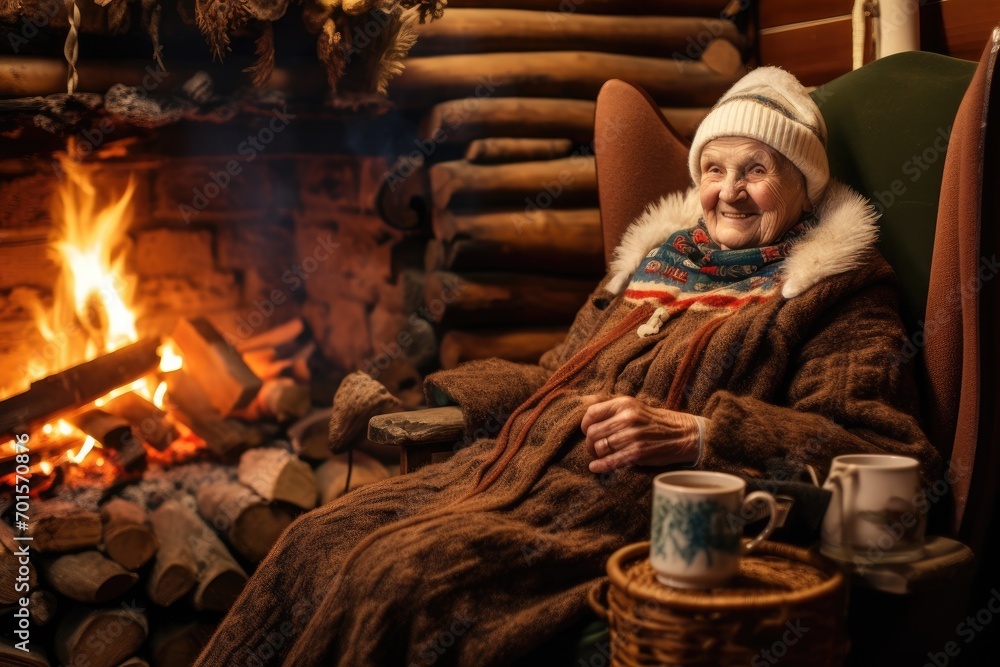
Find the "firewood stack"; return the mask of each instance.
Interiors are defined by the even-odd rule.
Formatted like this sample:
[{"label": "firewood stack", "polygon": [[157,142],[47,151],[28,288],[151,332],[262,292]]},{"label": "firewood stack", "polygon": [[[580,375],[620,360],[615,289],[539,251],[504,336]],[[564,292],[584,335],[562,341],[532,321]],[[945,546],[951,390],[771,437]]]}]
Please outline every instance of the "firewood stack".
[{"label": "firewood stack", "polygon": [[[439,360],[446,369],[470,359],[495,356],[530,362],[561,339],[576,312],[605,270],[593,151],[594,101],[603,82],[614,77],[629,80],[648,91],[677,130],[689,138],[717,98],[742,75],[746,39],[725,16],[728,0],[650,1],[560,0],[453,0],[441,19],[419,27],[419,38],[390,94],[400,106],[428,108],[420,124],[416,141],[388,174],[379,198],[383,215],[396,227],[430,226],[432,235],[425,252],[425,307],[443,331]],[[413,207],[422,198],[427,207]]]},{"label": "firewood stack", "polygon": [[[19,610],[18,576],[29,583],[32,651],[26,654],[0,639],[0,664],[180,667],[190,665],[257,566],[295,517],[364,484],[389,477],[389,470],[365,452],[355,450],[350,476],[346,454],[334,456],[326,446],[330,409],[313,408],[309,393],[307,360],[316,346],[302,320],[293,320],[245,340],[226,340],[206,320],[180,320],[170,338],[184,362],[180,370],[161,371],[169,386],[166,411],[119,396],[97,408],[85,404],[65,417],[100,441],[99,432],[124,428],[150,434],[133,444],[144,455],[110,460],[121,473],[112,486],[56,487],[27,502],[27,541],[16,541],[11,510],[0,523],[0,611],[6,618]],[[178,464],[171,456],[175,445],[191,439],[186,430],[206,442],[201,454]],[[136,348],[141,360],[122,382],[150,370],[150,344]],[[17,550],[23,543],[31,546],[31,568],[22,573]],[[168,440],[159,453],[151,443]]]}]

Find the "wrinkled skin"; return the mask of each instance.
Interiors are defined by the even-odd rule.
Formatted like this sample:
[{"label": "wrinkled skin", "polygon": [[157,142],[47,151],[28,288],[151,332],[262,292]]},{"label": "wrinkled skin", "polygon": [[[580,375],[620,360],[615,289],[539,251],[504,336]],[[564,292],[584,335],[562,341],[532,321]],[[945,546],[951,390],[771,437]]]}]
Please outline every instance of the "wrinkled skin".
[{"label": "wrinkled skin", "polygon": [[699,456],[699,431],[696,418],[689,414],[672,410],[652,407],[631,396],[617,396],[590,406],[582,419],[581,428],[585,435],[587,446],[596,458],[588,465],[592,473],[603,473],[626,465],[657,466],[695,462]]},{"label": "wrinkled skin", "polygon": [[724,249],[739,249],[771,245],[802,219],[803,213],[813,209],[808,199],[804,177],[788,159],[759,141],[736,137],[727,137],[710,141],[701,154],[700,198],[707,230],[712,239]]},{"label": "wrinkled skin", "polygon": [[[803,218],[804,213],[813,210],[807,195],[805,177],[789,160],[765,144],[752,139],[737,137],[724,137],[708,142],[701,155],[700,199],[706,228],[711,238],[724,249],[739,249],[764,246],[774,243]],[[696,462],[699,457],[700,438],[697,420],[690,414],[649,406],[634,398],[621,396],[590,405],[581,423],[588,447],[595,457],[589,467],[593,473],[603,473],[626,465],[659,466]]]}]

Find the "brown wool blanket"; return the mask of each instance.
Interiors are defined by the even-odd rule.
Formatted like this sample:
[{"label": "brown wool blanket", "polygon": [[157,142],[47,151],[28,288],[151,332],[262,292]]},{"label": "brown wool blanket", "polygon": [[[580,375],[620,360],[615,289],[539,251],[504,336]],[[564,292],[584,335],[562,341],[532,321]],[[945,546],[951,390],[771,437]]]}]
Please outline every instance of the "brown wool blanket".
[{"label": "brown wool blanket", "polygon": [[587,615],[586,592],[603,575],[606,559],[618,548],[649,536],[651,479],[662,469],[624,468],[599,477],[591,473],[579,421],[593,396],[630,395],[652,404],[708,417],[701,467],[751,476],[812,464],[824,476],[832,456],[854,452],[887,452],[916,456],[932,475],[940,464],[915,419],[915,393],[910,369],[899,359],[905,334],[897,313],[893,274],[883,259],[868,248],[856,257],[857,269],[819,277],[790,297],[785,286],[737,309],[690,308],[664,322],[656,334],[641,339],[635,330],[649,319],[653,304],[632,302],[607,289],[607,278],[580,312],[566,340],[533,367],[492,360],[471,363],[428,377],[428,398],[457,400],[466,412],[469,436],[489,432],[445,462],[361,488],[296,520],[265,559],[197,662],[198,667],[285,665],[289,667],[458,665],[474,667],[515,664],[557,631]]}]

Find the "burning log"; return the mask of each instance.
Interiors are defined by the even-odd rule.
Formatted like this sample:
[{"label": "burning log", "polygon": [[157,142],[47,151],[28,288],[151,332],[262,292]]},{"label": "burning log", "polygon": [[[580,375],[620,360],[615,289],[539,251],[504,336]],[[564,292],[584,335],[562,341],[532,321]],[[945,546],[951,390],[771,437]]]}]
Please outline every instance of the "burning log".
[{"label": "burning log", "polygon": [[[148,634],[148,620],[139,610],[122,608],[100,609],[94,610],[79,608],[70,613],[58,626],[53,645],[57,658],[65,665],[87,665],[91,667],[115,667],[123,660],[136,653]],[[114,641],[108,641],[107,637],[113,637]]]},{"label": "burning log", "polygon": [[99,514],[81,509],[72,503],[57,500],[41,501],[36,500],[32,505],[31,517],[29,521],[28,535],[33,538],[32,548],[40,552],[60,552],[95,547],[100,543],[102,532],[101,518]]},{"label": "burning log", "polygon": [[301,318],[296,318],[236,343],[235,347],[238,352],[244,355],[249,352],[261,350],[271,350],[276,358],[288,356],[304,345],[309,336],[306,326]]},{"label": "burning log", "polygon": [[247,448],[258,446],[263,438],[259,430],[233,419],[224,419],[210,404],[207,396],[199,385],[183,369],[167,373],[168,396],[173,412],[179,421],[187,426],[196,435],[203,439],[210,450],[223,459],[231,459]]},{"label": "burning log", "polygon": [[398,398],[391,394],[381,383],[362,371],[357,371],[344,378],[334,397],[328,435],[329,448],[335,453],[343,451],[366,433],[371,416],[400,410],[402,405]]},{"label": "burning log", "polygon": [[84,433],[92,437],[104,447],[124,470],[135,470],[144,467],[146,459],[146,451],[139,439],[133,434],[131,425],[123,419],[110,414],[100,409],[91,409],[66,419]]},{"label": "burning log", "polygon": [[439,309],[439,323],[445,326],[481,326],[488,325],[507,326],[517,324],[541,325],[569,323],[594,287],[596,280],[572,279],[540,275],[505,273],[490,273],[461,275],[443,272],[428,273],[425,285],[425,294],[429,304],[439,299],[439,294],[448,294],[450,301]]},{"label": "burning log", "polygon": [[447,54],[528,51],[593,51],[645,56],[698,58],[699,53],[690,49],[694,38],[708,31],[713,35],[741,45],[746,41],[733,23],[727,20],[668,16],[625,16],[590,15],[579,12],[563,12],[555,19],[547,12],[507,9],[470,9],[450,8],[441,19],[417,26],[418,41],[410,53],[410,57]]},{"label": "burning log", "polygon": [[319,466],[315,473],[320,496],[320,505],[324,505],[359,487],[388,478],[390,474],[381,463],[363,452],[356,450],[353,454],[353,465],[351,471],[349,488],[346,488],[348,467],[348,456],[344,454],[337,455]]},{"label": "burning log", "polygon": [[129,570],[135,570],[150,560],[156,553],[159,547],[147,511],[136,504],[120,498],[115,498],[101,506],[101,517],[103,524],[103,540],[104,550],[110,558]]},{"label": "burning log", "polygon": [[126,420],[133,426],[136,433],[142,440],[159,451],[164,451],[179,435],[176,429],[167,416],[165,412],[134,392],[127,392],[108,401],[103,407],[106,412]]},{"label": "burning log", "polygon": [[19,578],[26,579],[29,589],[34,589],[37,579],[35,568],[30,562],[23,566],[18,553],[26,542],[19,543],[14,540],[14,530],[4,521],[0,520],[0,604],[15,604],[22,595],[15,586]]},{"label": "burning log", "polygon": [[440,355],[442,369],[450,369],[468,360],[496,357],[522,363],[537,363],[542,354],[561,342],[566,337],[567,329],[559,327],[547,327],[522,330],[498,331],[461,331],[453,330],[446,333],[442,340]]},{"label": "burning log", "polygon": [[224,534],[232,547],[251,562],[258,562],[264,558],[283,531],[295,517],[284,508],[269,503],[244,485],[233,482],[217,482],[200,487],[197,498],[199,513],[213,527]]},{"label": "burning log", "polygon": [[480,208],[487,206],[511,206],[526,202],[526,209],[545,209],[556,204],[561,208],[597,205],[597,188],[594,158],[582,155],[553,160],[495,165],[474,165],[464,160],[441,162],[430,168],[430,191],[434,207],[456,209],[465,207]]},{"label": "burning log", "polygon": [[313,460],[323,460],[329,458],[331,454],[328,444],[330,419],[332,414],[332,409],[320,409],[312,412],[287,429],[287,434],[296,454],[302,458]]},{"label": "burning log", "polygon": [[[590,144],[593,140],[595,101],[548,98],[509,97],[476,99],[472,104],[467,97],[436,104],[422,119],[417,133],[421,140],[444,144],[466,144],[477,139],[489,137],[566,138],[577,144]],[[691,138],[701,121],[710,109],[706,107],[661,107],[661,111],[673,127],[684,137]]]},{"label": "burning log", "polygon": [[34,425],[85,405],[115,389],[131,382],[155,369],[159,361],[157,353],[159,340],[143,340],[34,382],[27,391],[0,402],[0,434],[5,435],[28,431]]},{"label": "burning log", "polygon": [[147,581],[147,591],[153,603],[165,607],[171,605],[190,591],[198,577],[198,563],[193,549],[184,530],[185,521],[181,515],[183,508],[179,503],[168,501],[151,513],[151,521],[159,546],[154,565]]},{"label": "burning log", "polygon": [[0,638],[0,664],[10,667],[50,667],[50,664],[44,654],[40,653],[36,648],[26,652],[14,646],[14,642],[5,638]]},{"label": "burning log", "polygon": [[392,83],[391,97],[398,105],[409,108],[424,107],[445,100],[485,96],[484,91],[493,96],[555,96],[576,99],[595,99],[602,84],[611,78],[621,78],[642,87],[660,105],[710,106],[740,77],[720,74],[704,62],[684,59],[644,57],[581,51],[555,51],[449,55],[407,59],[406,70]]},{"label": "burning log", "polygon": [[190,623],[157,625],[152,634],[150,656],[156,667],[190,667],[210,640],[215,631],[216,626],[200,622]]},{"label": "burning log", "polygon": [[472,141],[466,150],[464,157],[468,162],[478,164],[491,164],[555,159],[570,156],[574,143],[569,139],[500,138],[486,138]]},{"label": "burning log", "polygon": [[201,387],[208,396],[211,405],[223,415],[227,415],[234,410],[246,407],[261,389],[261,382],[246,365],[238,353],[228,344],[220,333],[204,318],[190,320],[184,319],[179,320],[171,336],[185,360],[185,370]]},{"label": "burning log", "polygon": [[315,477],[310,466],[292,454],[283,449],[271,447],[248,450],[242,455],[238,468],[238,479],[266,500],[286,502],[307,510],[315,508],[317,500],[317,491]]},{"label": "burning log", "polygon": [[126,570],[117,563],[105,557],[97,551],[90,550],[74,554],[63,555],[43,566],[48,581],[53,589],[69,598],[79,602],[92,603],[104,602],[119,596],[132,587],[139,579],[138,574]]}]

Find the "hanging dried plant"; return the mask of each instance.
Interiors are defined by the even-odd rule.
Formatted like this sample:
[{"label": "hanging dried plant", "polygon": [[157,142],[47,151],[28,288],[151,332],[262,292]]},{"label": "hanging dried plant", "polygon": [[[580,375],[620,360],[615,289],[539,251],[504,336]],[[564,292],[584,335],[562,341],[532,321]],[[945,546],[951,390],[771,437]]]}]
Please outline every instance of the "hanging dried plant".
[{"label": "hanging dried plant", "polygon": [[124,34],[130,26],[130,14],[128,4],[129,0],[95,0],[95,3],[100,6],[107,6],[107,20],[109,31],[113,34]]},{"label": "hanging dried plant", "polygon": [[275,60],[273,27],[271,22],[261,21],[254,22],[258,31],[255,52],[258,58],[254,64],[243,71],[251,74],[252,83],[256,86],[263,86],[270,78],[273,71]]},{"label": "hanging dried plant", "polygon": [[195,15],[198,28],[206,38],[213,53],[213,57],[221,61],[230,49],[230,34],[245,24],[247,19],[247,14],[242,0],[195,0]]},{"label": "hanging dried plant", "polygon": [[366,65],[365,80],[370,83],[372,91],[383,95],[387,93],[389,81],[403,72],[405,57],[416,42],[417,34],[413,27],[417,19],[417,13],[412,11],[403,12],[397,9],[391,13],[391,19],[373,40],[369,48],[372,55],[364,61]]},{"label": "hanging dried plant", "polygon": [[398,5],[405,9],[409,9],[414,7],[418,7],[419,17],[419,22],[424,23],[429,17],[431,20],[441,18],[447,5],[447,0],[400,0]]},{"label": "hanging dried plant", "polygon": [[317,43],[319,59],[324,66],[331,91],[336,92],[340,80],[344,73],[346,66],[346,56],[342,44],[343,38],[332,19],[328,19],[324,24]]},{"label": "hanging dried plant", "polygon": [[165,71],[165,67],[162,59],[162,46],[160,43],[160,25],[162,10],[159,0],[141,0],[142,13],[141,16],[141,23],[152,41],[153,49],[153,57],[160,69]]}]

